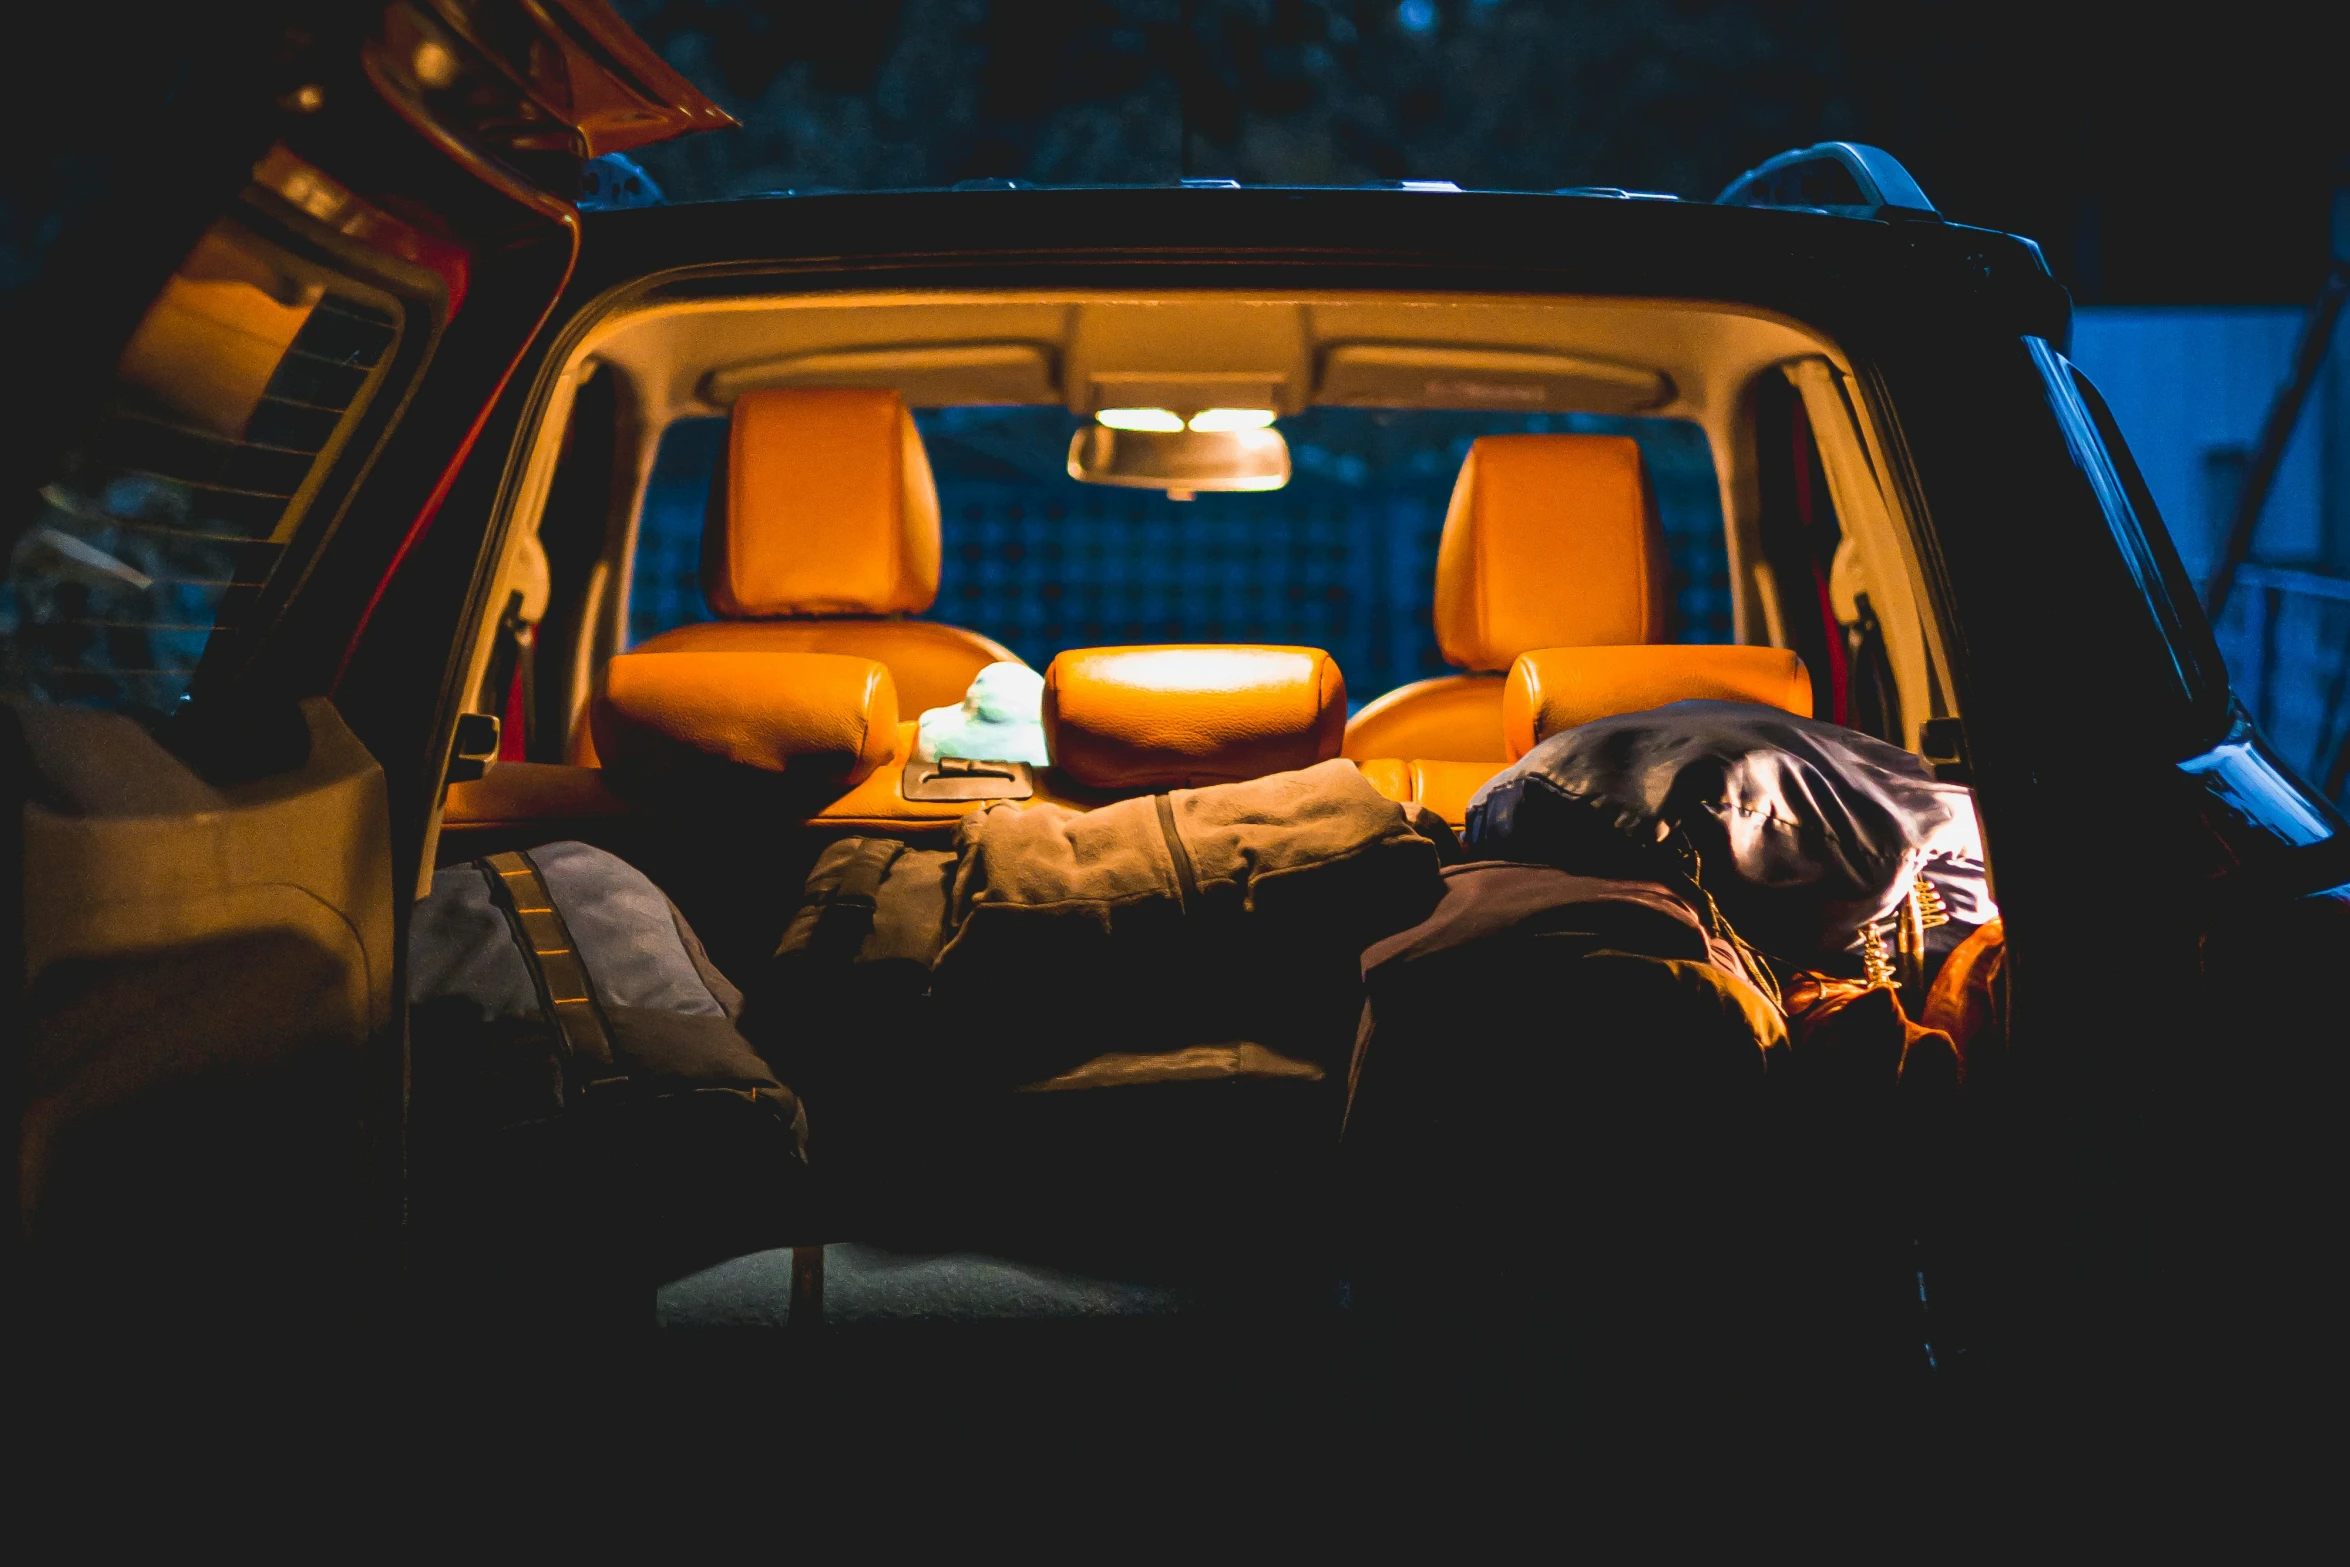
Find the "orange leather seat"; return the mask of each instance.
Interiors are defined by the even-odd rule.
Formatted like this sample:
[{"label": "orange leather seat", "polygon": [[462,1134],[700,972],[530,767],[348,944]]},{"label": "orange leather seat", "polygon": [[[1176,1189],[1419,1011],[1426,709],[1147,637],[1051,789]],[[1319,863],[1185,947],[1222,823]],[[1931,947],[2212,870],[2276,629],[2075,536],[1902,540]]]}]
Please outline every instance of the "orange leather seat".
[{"label": "orange leather seat", "polygon": [[895,757],[898,738],[898,704],[891,672],[876,660],[841,655],[734,650],[720,651],[641,651],[615,656],[590,711],[595,744],[609,776],[652,785],[732,769],[801,778],[836,793],[862,781]]},{"label": "orange leather seat", "polygon": [[1516,658],[1504,683],[1502,722],[1505,752],[1514,761],[1557,732],[1602,718],[1694,699],[1740,701],[1773,706],[1805,718],[1812,716],[1813,693],[1807,669],[1797,654],[1781,648],[1715,644],[1556,648],[1531,651]]},{"label": "orange leather seat", "polygon": [[1009,649],[968,629],[904,618],[927,611],[937,596],[941,558],[940,503],[919,431],[895,390],[814,388],[749,391],[734,404],[727,444],[713,482],[702,559],[705,595],[720,620],[676,628],[650,639],[634,652],[787,652],[843,655],[874,660],[888,667],[906,716],[962,701],[973,677],[990,662],[1019,661]]},{"label": "orange leather seat", "polygon": [[1254,645],[1181,645],[1070,650],[1057,655],[1046,672],[1042,719],[1056,774],[1081,790],[1134,793],[1236,782],[1315,765],[1338,756],[1346,712],[1343,676],[1323,649]]},{"label": "orange leather seat", "polygon": [[1539,648],[1654,643],[1665,635],[1667,564],[1656,506],[1638,446],[1627,436],[1523,435],[1481,437],[1463,464],[1444,523],[1436,568],[1434,622],[1438,645],[1447,661],[1468,672],[1401,686],[1368,704],[1347,726],[1343,753],[1350,758],[1405,758],[1500,764],[1508,759],[1502,732],[1503,676],[1520,654]]},{"label": "orange leather seat", "polygon": [[1636,645],[1542,649],[1519,655],[1503,683],[1502,730],[1506,761],[1376,758],[1358,761],[1364,774],[1380,792],[1400,803],[1419,804],[1458,829],[1465,825],[1470,800],[1496,773],[1557,732],[1600,718],[1692,699],[1747,701],[1811,717],[1812,692],[1808,674],[1798,655],[1784,649],[1730,645]]}]

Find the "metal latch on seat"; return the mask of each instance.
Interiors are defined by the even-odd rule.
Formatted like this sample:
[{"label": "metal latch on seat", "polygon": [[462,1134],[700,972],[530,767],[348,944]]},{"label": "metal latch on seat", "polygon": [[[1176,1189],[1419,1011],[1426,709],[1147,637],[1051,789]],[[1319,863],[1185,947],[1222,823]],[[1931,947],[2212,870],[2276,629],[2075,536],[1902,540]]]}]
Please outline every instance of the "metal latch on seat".
[{"label": "metal latch on seat", "polygon": [[914,760],[906,765],[902,779],[902,793],[905,800],[927,802],[1030,799],[1035,793],[1033,773],[1029,763],[958,758],[940,758],[933,761]]}]

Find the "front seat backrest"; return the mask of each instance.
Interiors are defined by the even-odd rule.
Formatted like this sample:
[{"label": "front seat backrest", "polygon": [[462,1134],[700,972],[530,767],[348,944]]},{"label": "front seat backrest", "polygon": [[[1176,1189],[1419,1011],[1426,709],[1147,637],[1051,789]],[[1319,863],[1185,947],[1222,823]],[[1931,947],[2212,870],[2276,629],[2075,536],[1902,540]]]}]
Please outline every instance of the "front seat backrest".
[{"label": "front seat backrest", "polygon": [[713,481],[703,546],[702,585],[718,621],[675,628],[645,642],[637,652],[753,651],[824,653],[869,658],[888,666],[906,714],[960,702],[981,667],[1017,656],[989,638],[961,628],[904,618],[928,610],[938,590],[941,550],[939,501],[921,436],[899,394],[892,389],[798,388],[747,392],[734,404],[727,443]]},{"label": "front seat backrest", "polygon": [[1344,751],[1349,758],[1397,757],[1472,762],[1505,761],[1501,710],[1504,674],[1521,652],[1550,647],[1652,643],[1666,635],[1667,563],[1655,501],[1638,445],[1626,436],[1520,435],[1480,437],[1462,465],[1441,535],[1435,579],[1434,630],[1446,661],[1469,673],[1423,680],[1388,693],[1367,705],[1348,726]]}]

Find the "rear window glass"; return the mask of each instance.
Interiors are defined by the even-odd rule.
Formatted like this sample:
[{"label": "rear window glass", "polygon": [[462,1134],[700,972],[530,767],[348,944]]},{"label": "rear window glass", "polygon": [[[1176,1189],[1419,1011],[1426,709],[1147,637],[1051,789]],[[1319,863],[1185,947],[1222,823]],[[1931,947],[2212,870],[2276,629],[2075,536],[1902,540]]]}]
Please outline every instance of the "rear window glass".
[{"label": "rear window glass", "polygon": [[[1719,489],[1705,433],[1687,421],[1577,415],[1317,408],[1279,422],[1290,445],[1294,477],[1283,490],[1170,500],[1159,492],[1080,484],[1065,473],[1070,436],[1082,421],[1058,407],[920,409],[917,414],[939,487],[944,547],[939,597],[928,616],[994,637],[1040,670],[1062,648],[1157,642],[1253,642],[1321,646],[1345,672],[1351,704],[1448,669],[1435,644],[1431,610],[1436,550],[1453,483],[1473,439],[1486,434],[1562,432],[1630,435],[1640,443],[1656,492],[1671,559],[1674,641],[1730,642],[1732,609]],[[660,446],[640,525],[630,604],[631,641],[710,616],[699,582],[700,541],[710,478],[727,425],[719,418],[673,424]]]},{"label": "rear window glass", "polygon": [[[295,217],[260,190],[203,236],[151,304],[120,354],[111,393],[85,436],[65,453],[9,547],[0,588],[0,694],[123,712],[153,722],[170,719],[212,670],[232,667],[309,519],[324,515],[335,462],[379,393],[403,341],[407,309],[397,297],[351,274],[294,231]],[[331,219],[350,198],[315,178],[304,188]]]}]

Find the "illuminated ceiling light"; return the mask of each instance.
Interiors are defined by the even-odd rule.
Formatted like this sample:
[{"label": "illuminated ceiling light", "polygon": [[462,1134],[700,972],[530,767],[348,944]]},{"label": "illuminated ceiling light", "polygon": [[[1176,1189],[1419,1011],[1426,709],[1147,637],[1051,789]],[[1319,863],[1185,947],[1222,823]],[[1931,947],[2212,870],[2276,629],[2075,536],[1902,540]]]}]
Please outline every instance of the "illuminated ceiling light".
[{"label": "illuminated ceiling light", "polygon": [[1267,428],[1275,422],[1276,415],[1273,410],[1240,408],[1211,408],[1194,415],[1189,422],[1189,428],[1196,432],[1222,432]]},{"label": "illuminated ceiling light", "polygon": [[430,90],[443,90],[453,85],[460,75],[460,63],[453,51],[437,40],[427,39],[417,44],[411,57],[411,67],[419,83]]},{"label": "illuminated ceiling light", "polygon": [[1175,413],[1163,408],[1115,408],[1100,410],[1095,417],[1101,425],[1114,429],[1163,433],[1178,432],[1185,428],[1183,419]]}]

